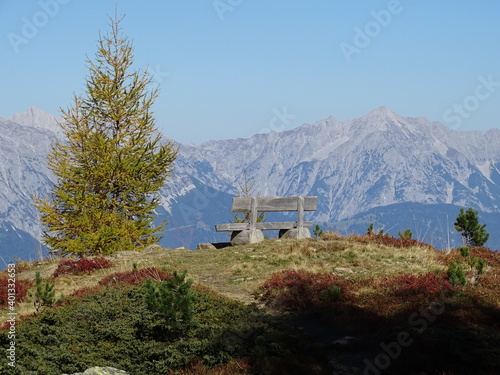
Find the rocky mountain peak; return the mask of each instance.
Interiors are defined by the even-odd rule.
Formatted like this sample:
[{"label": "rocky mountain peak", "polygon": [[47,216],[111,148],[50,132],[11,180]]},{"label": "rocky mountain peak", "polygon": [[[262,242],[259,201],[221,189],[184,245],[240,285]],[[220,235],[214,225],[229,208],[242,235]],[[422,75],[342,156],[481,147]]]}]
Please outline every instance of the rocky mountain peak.
[{"label": "rocky mountain peak", "polygon": [[31,127],[47,129],[55,133],[59,133],[61,131],[58,123],[61,119],[53,115],[42,110],[35,106],[31,106],[27,111],[13,115],[8,120],[16,123],[22,125]]},{"label": "rocky mountain peak", "polygon": [[362,117],[362,119],[366,121],[381,120],[387,121],[388,120],[397,120],[401,119],[401,116],[389,109],[389,108],[385,106],[381,106],[372,110]]}]

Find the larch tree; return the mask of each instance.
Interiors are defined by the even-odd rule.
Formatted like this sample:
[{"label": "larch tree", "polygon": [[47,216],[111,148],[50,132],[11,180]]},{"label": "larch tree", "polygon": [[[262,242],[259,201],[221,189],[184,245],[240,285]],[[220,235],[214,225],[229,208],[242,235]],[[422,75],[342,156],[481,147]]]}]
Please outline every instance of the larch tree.
[{"label": "larch tree", "polygon": [[153,80],[146,71],[133,71],[133,45],[122,35],[120,25],[121,19],[110,20],[110,32],[99,38],[94,62],[87,57],[89,74],[86,79],[84,94],[74,96],[72,107],[62,111],[61,124],[66,140],[55,143],[49,156],[49,166],[58,178],[50,197],[44,200],[35,198],[35,203],[40,213],[41,222],[46,228],[42,239],[54,254],[65,255],[72,254],[80,256],[111,253],[123,250],[137,250],[157,241],[166,222],[154,226],[155,210],[159,203],[159,191],[171,174],[178,149],[170,142],[162,143],[151,108],[158,95],[158,88],[148,90]]}]

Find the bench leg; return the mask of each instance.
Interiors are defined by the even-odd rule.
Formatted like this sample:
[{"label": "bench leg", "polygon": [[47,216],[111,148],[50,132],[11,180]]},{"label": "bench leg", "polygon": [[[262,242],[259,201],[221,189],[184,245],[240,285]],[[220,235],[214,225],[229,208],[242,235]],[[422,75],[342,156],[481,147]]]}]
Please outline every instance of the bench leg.
[{"label": "bench leg", "polygon": [[310,230],[307,228],[294,228],[290,229],[281,229],[279,232],[279,238],[290,239],[296,239],[309,238],[311,237]]},{"label": "bench leg", "polygon": [[262,230],[256,229],[252,230],[235,231],[231,232],[231,244],[234,246],[252,243],[256,243],[260,242],[264,240],[264,236]]}]

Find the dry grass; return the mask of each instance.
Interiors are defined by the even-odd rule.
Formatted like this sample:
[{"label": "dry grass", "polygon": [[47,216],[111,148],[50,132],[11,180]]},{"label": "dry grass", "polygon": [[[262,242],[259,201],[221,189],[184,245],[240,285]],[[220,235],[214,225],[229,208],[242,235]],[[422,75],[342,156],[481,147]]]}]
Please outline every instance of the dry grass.
[{"label": "dry grass", "polygon": [[[435,249],[424,247],[397,248],[374,244],[357,242],[349,238],[339,237],[323,241],[313,239],[297,240],[270,240],[259,243],[215,250],[203,250],[195,251],[175,249],[160,250],[148,253],[127,253],[108,258],[114,263],[111,268],[99,270],[89,274],[51,277],[61,259],[54,259],[22,266],[27,270],[18,272],[17,278],[34,280],[36,271],[40,273],[44,279],[55,283],[56,297],[62,294],[68,295],[79,289],[96,286],[102,278],[111,273],[132,271],[134,266],[138,269],[149,267],[156,267],[167,271],[188,270],[188,276],[198,283],[205,285],[226,296],[247,303],[255,302],[252,294],[262,282],[275,272],[286,269],[333,273],[354,278],[364,278],[372,276],[410,273],[419,274],[445,269]],[[19,314],[29,314],[33,312],[32,298],[28,297],[25,303],[20,303],[17,307]],[[6,319],[3,315],[0,322]]]}]

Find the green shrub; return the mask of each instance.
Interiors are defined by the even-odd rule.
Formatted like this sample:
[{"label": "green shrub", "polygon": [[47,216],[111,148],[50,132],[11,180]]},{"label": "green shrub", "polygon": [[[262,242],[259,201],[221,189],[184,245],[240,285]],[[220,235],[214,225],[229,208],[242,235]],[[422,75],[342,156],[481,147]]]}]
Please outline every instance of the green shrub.
[{"label": "green shrub", "polygon": [[193,295],[190,289],[193,282],[192,280],[185,281],[186,271],[179,275],[174,271],[172,278],[166,281],[156,282],[148,278],[144,286],[145,290],[145,298],[146,306],[152,311],[157,313],[165,322],[167,328],[171,329],[180,330],[184,328],[191,322],[193,315],[192,311]]},{"label": "green shrub", "polygon": [[367,228],[367,235],[372,235],[374,230],[374,223],[371,223]]},{"label": "green shrub", "polygon": [[474,256],[474,266],[476,269],[479,275],[480,275],[484,274],[487,263],[485,259],[481,258],[475,258]]},{"label": "green shrub", "polygon": [[[176,335],[165,335],[157,328],[163,323],[157,312],[150,310],[144,302],[144,285],[128,285],[123,283],[113,287],[102,286],[103,290],[77,298],[71,298],[56,308],[42,310],[36,317],[30,317],[20,320],[16,326],[16,341],[23,344],[16,347],[16,367],[13,371],[4,361],[0,361],[0,374],[23,375],[27,374],[48,375],[81,372],[93,366],[109,366],[122,369],[133,375],[146,374],[164,374],[170,371],[185,368],[198,360],[208,367],[226,363],[233,358],[250,358],[256,345],[256,338],[262,335],[266,344],[265,351],[269,358],[282,357],[294,351],[299,342],[290,329],[277,326],[255,306],[248,306],[200,288],[190,288],[192,293],[192,322],[180,338]],[[0,331],[0,346],[8,348],[8,329]]]},{"label": "green shrub", "polygon": [[478,212],[471,207],[466,210],[464,208],[460,208],[460,211],[455,221],[454,226],[457,231],[461,234],[464,244],[468,246],[481,246],[489,239],[489,235],[485,228],[487,224],[480,224],[478,218]]},{"label": "green shrub", "polygon": [[406,229],[402,232],[398,232],[398,236],[399,236],[401,240],[408,240],[412,239],[412,233],[410,229]]},{"label": "green shrub", "polygon": [[470,255],[470,251],[468,247],[464,246],[465,247],[461,247],[459,250],[462,257],[466,257]]},{"label": "green shrub", "polygon": [[337,285],[330,285],[329,287],[324,290],[323,289],[320,293],[320,299],[325,302],[328,303],[335,302],[339,300],[341,295],[341,287]]},{"label": "green shrub", "polygon": [[316,238],[320,238],[325,234],[323,230],[322,230],[318,224],[313,228],[313,233]]},{"label": "green shrub", "polygon": [[[451,264],[449,266],[449,274],[457,284],[453,285],[467,285],[465,284],[475,285],[479,278],[481,276],[485,273],[487,264],[486,260],[482,258],[478,257],[472,256],[469,247],[464,246],[459,249],[460,255],[465,259],[462,261],[456,260]],[[466,271],[464,271],[464,266],[466,267]],[[450,280],[451,283],[451,277]]]},{"label": "green shrub", "polygon": [[453,261],[453,262],[449,264],[447,272],[448,277],[451,284],[457,286],[462,286],[466,285],[467,281],[464,271],[459,261]]},{"label": "green shrub", "polygon": [[55,292],[54,288],[55,284],[52,282],[43,282],[39,272],[36,272],[35,279],[35,287],[33,304],[35,309],[38,314],[43,307],[51,307],[54,303],[62,301],[63,297],[62,295],[56,302],[55,296]]}]

